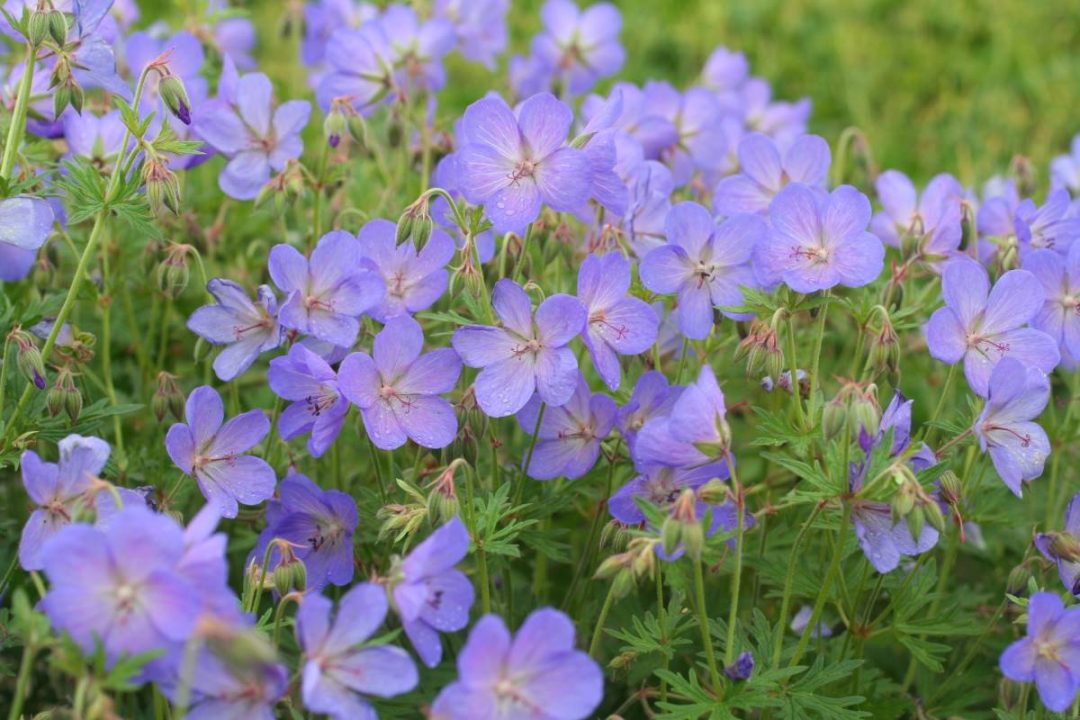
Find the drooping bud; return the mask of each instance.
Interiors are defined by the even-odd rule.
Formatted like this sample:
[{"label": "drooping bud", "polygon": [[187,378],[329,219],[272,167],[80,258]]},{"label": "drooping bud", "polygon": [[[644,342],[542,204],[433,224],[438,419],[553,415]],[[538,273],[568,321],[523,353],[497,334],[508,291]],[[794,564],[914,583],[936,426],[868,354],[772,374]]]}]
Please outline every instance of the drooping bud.
[{"label": "drooping bud", "polygon": [[10,332],[8,337],[9,341],[15,343],[16,349],[16,365],[25,378],[41,391],[46,387],[46,373],[42,356],[32,335],[17,327]]},{"label": "drooping bud", "polygon": [[713,478],[698,489],[698,497],[702,501],[712,505],[721,505],[728,501],[731,497],[731,491],[726,482],[718,478]]},{"label": "drooping bud", "polygon": [[940,477],[939,482],[942,500],[947,504],[951,506],[957,505],[963,500],[961,479],[951,470],[947,470]]},{"label": "drooping bud", "polygon": [[349,130],[348,123],[339,103],[333,102],[323,124],[323,132],[327,142],[331,148],[337,148],[343,137]]},{"label": "drooping bud", "polygon": [[881,418],[881,410],[876,395],[877,388],[872,384],[862,391],[855,393],[851,401],[852,429],[856,434],[862,428],[871,436],[878,432]]},{"label": "drooping bud", "polygon": [[877,370],[887,370],[895,373],[899,366],[899,339],[890,320],[887,317],[883,319],[881,328],[876,332],[871,333],[869,338],[870,346],[869,352],[871,366]]},{"label": "drooping bud", "polygon": [[1044,534],[1051,539],[1047,547],[1048,552],[1052,557],[1073,563],[1080,563],[1080,539],[1067,532],[1052,532]]},{"label": "drooping bud", "polygon": [[153,157],[147,159],[143,166],[142,173],[142,179],[146,189],[146,195],[153,210],[160,214],[168,211],[178,215],[181,207],[181,193],[179,181],[176,175],[168,166],[162,157]]},{"label": "drooping bud", "polygon": [[[428,486],[429,492],[427,500],[427,509],[433,523],[443,523],[448,521],[459,513],[460,505],[456,490],[454,475],[457,468],[466,465],[463,459],[457,458],[439,474],[437,478]],[[464,472],[470,472],[467,468]]]},{"label": "drooping bud", "polygon": [[63,408],[69,418],[73,423],[77,421],[81,413],[83,406],[83,399],[81,394],[75,383],[73,374],[69,368],[65,367],[59,371],[55,387],[59,388],[63,396]]},{"label": "drooping bud", "polygon": [[186,288],[190,278],[190,271],[188,263],[188,255],[194,250],[192,246],[186,244],[174,243],[167,248],[165,259],[158,266],[156,276],[159,290],[168,297],[177,298]]},{"label": "drooping bud", "polygon": [[744,651],[739,654],[734,663],[724,668],[725,675],[731,679],[737,681],[745,681],[750,679],[755,666],[754,660],[750,651]]},{"label": "drooping bud", "polygon": [[177,76],[170,74],[162,76],[159,82],[159,93],[162,100],[171,113],[186,125],[191,125],[191,104],[182,80]]},{"label": "drooping bud", "polygon": [[155,416],[160,423],[168,412],[178,421],[183,422],[185,418],[185,397],[176,382],[176,376],[163,371],[157,375],[157,386],[151,404]]},{"label": "drooping bud", "polygon": [[1031,573],[1026,563],[1022,563],[1012,569],[1008,575],[1007,582],[1006,592],[1011,595],[1021,595],[1027,586],[1028,582],[1031,577]]},{"label": "drooping bud", "polygon": [[847,421],[848,413],[848,405],[844,396],[846,392],[842,390],[822,407],[822,430],[826,440],[832,440],[843,432]]}]

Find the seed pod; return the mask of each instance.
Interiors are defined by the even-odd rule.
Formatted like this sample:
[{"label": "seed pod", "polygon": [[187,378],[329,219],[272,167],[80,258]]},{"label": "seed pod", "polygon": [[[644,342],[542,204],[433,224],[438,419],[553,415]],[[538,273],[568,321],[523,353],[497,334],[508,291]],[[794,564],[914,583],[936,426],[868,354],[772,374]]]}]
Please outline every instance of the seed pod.
[{"label": "seed pod", "polygon": [[56,87],[54,91],[53,102],[53,109],[54,117],[61,117],[63,113],[67,108],[71,102],[71,89],[66,82]]},{"label": "seed pod", "polygon": [[65,393],[59,386],[54,384],[48,391],[46,397],[46,408],[49,415],[54,417],[63,411],[65,402]]},{"label": "seed pod", "polygon": [[945,518],[939,505],[935,502],[931,500],[922,506],[926,517],[926,521],[940,533],[945,531]]},{"label": "seed pod", "polygon": [[826,440],[831,440],[842,433],[846,424],[848,412],[847,404],[844,399],[844,392],[842,392],[824,405],[822,412],[822,430]]}]

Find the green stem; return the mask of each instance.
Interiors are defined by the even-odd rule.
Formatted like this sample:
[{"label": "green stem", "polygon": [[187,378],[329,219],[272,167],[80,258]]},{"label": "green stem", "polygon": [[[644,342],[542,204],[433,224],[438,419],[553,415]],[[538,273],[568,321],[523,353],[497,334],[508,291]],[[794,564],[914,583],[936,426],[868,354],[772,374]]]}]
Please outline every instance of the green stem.
[{"label": "green stem", "polygon": [[612,583],[605,598],[602,608],[596,622],[589,647],[588,653],[593,659],[597,659],[597,653],[606,620],[615,599],[615,584]]},{"label": "green stem", "polygon": [[15,695],[12,699],[12,704],[8,716],[9,720],[19,720],[27,692],[30,680],[30,673],[36,649],[33,644],[27,644],[24,649],[16,681]]},{"label": "green stem", "polygon": [[0,420],[2,420],[2,414],[6,392],[7,374],[10,363],[10,358],[11,342],[9,337],[5,336],[2,360],[0,363]]},{"label": "green stem", "polygon": [[546,408],[546,403],[541,402],[540,406],[527,453],[525,462],[522,468],[520,481],[515,493],[514,502],[514,506],[519,505],[524,491],[524,487],[527,481],[528,473],[534,453],[538,438],[539,431]]},{"label": "green stem", "polygon": [[521,254],[514,268],[512,278],[514,282],[520,284],[521,276],[523,271],[526,258],[529,250],[530,240],[534,234],[533,224],[530,224],[523,239]]},{"label": "green stem", "polygon": [[801,429],[806,429],[806,424],[802,404],[800,386],[798,379],[798,367],[797,360],[795,330],[793,316],[789,315],[787,319],[787,336],[786,340],[791,390],[792,403],[797,425]]},{"label": "green stem", "polygon": [[[101,299],[102,305],[102,370],[107,393],[111,406],[115,408],[119,405],[113,379],[111,349],[111,309],[113,298],[111,292],[110,277],[109,248],[105,246],[102,253],[102,263],[104,295]],[[124,447],[122,425],[120,415],[116,414],[112,418],[116,445],[119,456],[123,459]]]},{"label": "green stem", "polygon": [[570,585],[562,604],[563,610],[567,609],[576,596],[578,586],[582,578],[591,566],[602,517],[606,514],[605,509],[607,499],[611,497],[613,486],[613,477],[616,464],[617,451],[613,451],[609,459],[609,467],[607,477],[607,485],[604,497],[604,502],[595,510],[584,550],[577,565]]},{"label": "green stem", "polygon": [[949,398],[951,388],[960,367],[960,363],[954,363],[950,368],[944,384],[941,389],[938,402],[927,426],[928,428],[924,441],[932,447],[932,441],[938,428],[934,424],[939,418]]},{"label": "green stem", "polygon": [[[827,301],[818,310],[816,330],[809,381],[809,397],[812,402],[819,385],[819,372],[821,352],[822,348],[828,309],[831,303]],[[792,379],[792,385],[796,385],[797,379],[793,374]],[[824,297],[829,298],[830,293],[827,289]]]},{"label": "green stem", "polygon": [[301,595],[291,592],[281,598],[275,611],[272,638],[272,644],[275,649],[280,646],[280,630],[284,615],[285,609],[291,601],[299,605]]},{"label": "green stem", "polygon": [[845,503],[831,562],[815,602],[809,622],[802,634],[793,656],[789,664],[789,668],[797,665],[803,654],[819,621],[830,591],[838,572],[847,538],[847,533],[851,518],[852,508],[850,503]]},{"label": "green stem", "polygon": [[683,375],[687,357],[689,353],[690,342],[689,339],[684,337],[680,355],[680,360],[675,384],[679,386],[682,382]]},{"label": "green stem", "polygon": [[[118,186],[122,173],[113,172],[105,193],[106,207],[97,213],[89,238],[81,256],[70,287],[63,303],[56,317],[42,350],[42,356],[47,362],[56,343],[58,337],[72,310],[79,291],[104,230],[107,217],[111,211],[109,205]],[[9,422],[5,437],[10,437],[16,421],[24,410],[36,386],[28,384],[21,395]],[[140,77],[134,98],[133,108],[138,111],[148,71],[144,70]],[[119,156],[124,157],[132,134],[126,129]],[[137,145],[132,148],[132,155],[139,149]],[[7,152],[10,146],[5,151],[5,162],[7,162]],[[32,66],[27,74],[32,74]]]},{"label": "green stem", "polygon": [[790,609],[790,605],[796,566],[800,560],[799,549],[804,539],[822,508],[822,505],[818,504],[801,528],[789,553],[789,558],[782,595],[781,607],[775,636],[771,669],[776,670],[779,666],[781,658],[784,635],[786,631]]},{"label": "green stem", "polygon": [[23,74],[19,87],[11,122],[9,127],[0,168],[0,178],[7,180],[11,177],[19,147],[24,136],[28,106],[32,91],[32,84],[34,73],[34,68],[37,57],[37,46],[28,43]]},{"label": "green stem", "polygon": [[735,662],[736,627],[740,597],[745,529],[744,500],[742,489],[736,474],[734,462],[729,453],[728,461],[735,497],[737,520],[735,558],[731,589],[731,605],[729,613],[724,659],[725,666],[729,666]]},{"label": "green stem", "polygon": [[709,669],[711,682],[714,690],[719,690],[722,684],[711,636],[706,608],[702,558],[693,559],[697,619]]},{"label": "green stem", "polygon": [[190,702],[192,685],[197,661],[200,642],[197,636],[189,639],[184,647],[178,687],[176,693],[176,698],[173,708],[175,718],[182,719],[186,717]]},{"label": "green stem", "polygon": [[309,252],[322,236],[322,208],[324,189],[324,184],[329,152],[329,144],[323,141],[321,151],[318,162],[316,184],[313,202],[313,222],[312,227],[313,229],[312,238],[309,245]]},{"label": "green stem", "polygon": [[[481,606],[483,614],[488,614],[491,610],[490,586],[486,552],[481,541],[476,541],[476,548],[481,596]],[[474,476],[475,470],[467,466],[466,473],[466,518],[472,532],[476,532],[474,494]]]},{"label": "green stem", "polygon": [[[670,660],[667,653],[668,647],[667,624],[666,608],[664,600],[664,589],[662,572],[664,563],[657,563],[655,571],[657,610],[657,616],[661,634],[660,642],[664,650],[662,661],[662,669],[668,671]],[[666,679],[661,679],[660,690],[660,701],[667,701],[668,689]]]}]

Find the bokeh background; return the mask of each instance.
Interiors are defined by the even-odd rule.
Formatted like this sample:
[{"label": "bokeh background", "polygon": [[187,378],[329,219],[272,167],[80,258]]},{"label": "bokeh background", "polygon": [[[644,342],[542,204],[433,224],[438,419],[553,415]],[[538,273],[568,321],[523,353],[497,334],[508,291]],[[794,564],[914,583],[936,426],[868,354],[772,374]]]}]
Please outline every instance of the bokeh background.
[{"label": "bokeh background", "polygon": [[[768,79],[781,99],[812,98],[811,130],[834,142],[846,126],[858,126],[866,135],[879,168],[898,168],[923,181],[941,171],[952,172],[969,185],[1006,170],[1015,154],[1028,156],[1042,175],[1050,158],[1065,151],[1072,136],[1080,131],[1080,3],[1075,0],[615,0],[624,17],[623,37],[629,60],[621,78],[638,82],[663,78],[683,87],[693,82],[712,49],[720,43],[748,54],[753,72]],[[302,71],[296,68],[291,40],[281,38],[282,19],[302,5],[298,0],[253,0],[237,4],[250,10],[260,29],[258,57],[271,77],[290,78],[288,90],[304,91]],[[454,58],[449,101],[463,106],[503,80]],[[512,47],[521,53],[539,27],[540,0],[511,0]],[[145,5],[148,14],[183,11],[183,2],[156,0]]]}]

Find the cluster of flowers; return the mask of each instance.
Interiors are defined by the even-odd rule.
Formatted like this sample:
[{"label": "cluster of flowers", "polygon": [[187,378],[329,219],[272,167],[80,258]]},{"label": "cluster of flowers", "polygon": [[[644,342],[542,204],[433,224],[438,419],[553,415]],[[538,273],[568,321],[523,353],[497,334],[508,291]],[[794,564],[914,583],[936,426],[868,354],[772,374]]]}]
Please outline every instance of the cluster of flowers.
[{"label": "cluster of flowers", "polygon": [[[582,10],[567,0],[548,0],[529,55],[509,60],[511,102],[494,92],[470,105],[445,138],[434,174],[438,200],[426,192],[407,213],[420,232],[384,219],[369,220],[356,235],[337,229],[321,235],[306,256],[287,242],[271,248],[265,284],[254,293],[227,277],[208,281],[213,302],[192,313],[187,328],[219,349],[212,366],[221,382],[234,382],[269,352],[268,385],[287,406],[272,421],[283,441],[305,435],[312,459],[332,449],[354,404],[375,448],[448,448],[459,436],[458,408],[516,421],[532,441],[519,466],[533,480],[578,479],[593,469],[616,428],[633,461],[634,477],[609,499],[613,520],[657,536],[647,549],[666,562],[700,553],[702,537],[684,529],[707,517],[705,537],[754,527],[736,473],[724,393],[708,363],[685,385],[681,370],[692,341],[712,340],[720,317],[753,324],[739,348],[768,385],[784,387],[801,417],[802,379],[818,387],[817,368],[783,367],[781,314],[760,316],[754,299],[776,291],[821,296],[877,282],[894,252],[883,312],[910,276],[940,277],[942,302],[922,329],[931,357],[959,369],[983,408],[968,431],[936,448],[912,437],[912,402],[898,392],[887,408],[825,431],[857,442],[863,455],[851,463],[848,484],[855,535],[869,562],[882,574],[935,546],[956,495],[946,482],[928,494],[915,476],[972,436],[1013,494],[1041,475],[1052,447],[1037,419],[1049,401],[1051,371],[1080,363],[1080,199],[1080,140],[1052,166],[1052,192],[1040,206],[1008,179],[993,179],[977,194],[949,175],[936,176],[923,191],[892,169],[876,177],[878,212],[860,189],[835,182],[828,142],[806,132],[810,103],[776,101],[741,53],[717,49],[694,87],[616,82],[605,97],[588,93],[623,66],[619,12],[606,2]],[[352,718],[373,713],[364,696],[389,697],[412,691],[420,677],[408,652],[373,638],[392,607],[423,665],[442,662],[441,635],[468,627],[474,583],[457,567],[470,551],[469,531],[457,517],[442,525],[382,576],[352,586],[335,605],[321,591],[353,584],[357,501],[293,471],[280,481],[273,466],[251,452],[272,433],[272,422],[260,408],[226,419],[217,390],[194,388],[164,443],[169,457],[201,490],[207,505],[185,526],[153,507],[145,494],[100,481],[110,450],[105,441],[73,435],[61,441],[57,464],[26,451],[21,476],[35,508],[23,530],[18,559],[25,570],[43,570],[51,586],[41,605],[53,624],[90,653],[101,642],[111,662],[124,655],[163,650],[142,672],[193,717],[268,716],[287,688],[289,671],[269,649],[250,652],[259,662],[231,662],[229,646],[258,643],[254,616],[264,586],[296,591],[303,702],[310,711]],[[139,103],[155,134],[166,134],[170,114],[185,126],[169,132],[205,143],[203,156],[166,158],[170,174],[221,154],[220,189],[236,200],[253,200],[294,178],[313,106],[303,99],[275,104],[270,78],[254,70],[252,25],[212,4],[203,27],[170,35],[164,27],[129,33],[139,14],[130,2],[77,2],[30,18],[61,14],[64,29],[26,41],[50,52],[10,67],[2,101],[15,110],[25,93],[67,98],[30,103],[28,132],[66,140],[68,157],[83,157],[104,172],[121,172],[130,130],[118,110],[95,115],[82,90],[97,88]],[[450,51],[491,67],[506,48],[506,1],[436,1],[425,18],[406,5],[375,6],[325,0],[306,5],[301,55],[334,148],[341,119],[359,123],[380,110],[405,116],[418,107],[423,134],[430,135]],[[501,618],[489,614],[474,624],[457,659],[459,675],[435,700],[431,712],[443,718],[589,717],[602,701],[603,676],[594,660],[574,649],[574,624],[558,610],[539,609],[512,635]],[[446,346],[428,350],[418,318],[448,294],[454,257],[479,280],[495,265],[495,237],[527,249],[535,230],[563,212],[584,228],[563,233],[583,254],[575,294],[547,293],[515,272],[479,295],[485,318],[464,318]],[[1033,682],[1050,709],[1067,708],[1080,688],[1080,625],[1055,596],[1040,593],[1029,601],[1029,637],[1009,648],[1000,663],[1008,678]],[[37,193],[0,200],[0,281],[26,278],[63,207]],[[247,561],[245,598],[230,590],[221,520],[266,501],[265,526]],[[1080,597],[1080,502],[1073,500],[1063,532],[1040,534],[1036,547],[1059,566],[1067,591]],[[591,389],[573,344],[579,340],[607,391],[618,391],[634,356],[655,368],[637,376],[627,403]],[[464,398],[449,402],[465,366],[479,371]],[[749,678],[754,659],[746,653],[726,669],[733,679]],[[221,62],[213,97],[206,78],[207,46]],[[659,370],[661,357],[681,358],[674,384]],[[660,528],[648,504],[670,520]],[[862,389],[844,388],[839,405]]]}]

